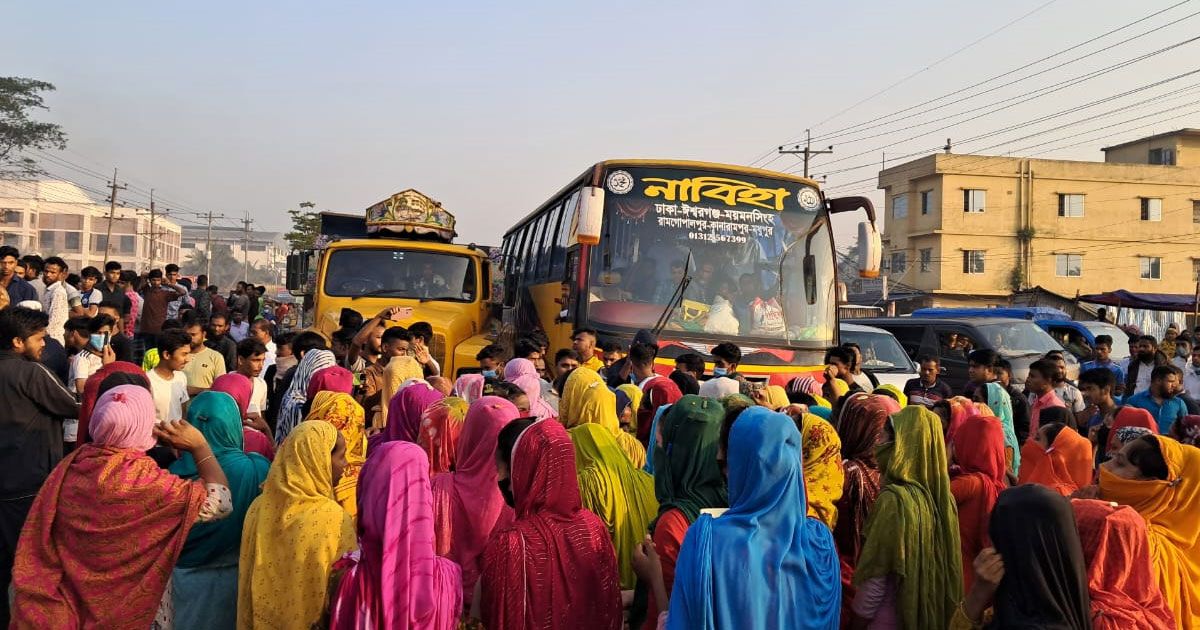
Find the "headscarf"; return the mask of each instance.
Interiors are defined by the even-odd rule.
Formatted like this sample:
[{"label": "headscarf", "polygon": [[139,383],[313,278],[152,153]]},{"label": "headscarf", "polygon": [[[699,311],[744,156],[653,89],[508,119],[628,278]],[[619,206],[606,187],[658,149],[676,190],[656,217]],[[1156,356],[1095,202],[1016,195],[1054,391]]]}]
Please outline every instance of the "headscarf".
[{"label": "headscarf", "polygon": [[495,529],[487,545],[482,562],[482,620],[488,628],[621,628],[623,614],[616,559],[608,529],[596,515],[582,508],[575,468],[574,449],[567,432],[559,422],[540,421],[523,430],[512,450],[510,483],[516,504],[516,521],[509,527]]},{"label": "headscarf", "polygon": [[646,448],[633,436],[620,430],[619,421],[616,414],[615,394],[605,386],[602,378],[594,371],[588,368],[578,368],[571,373],[566,382],[560,404],[559,420],[569,429],[585,424],[595,423],[609,433],[634,467],[640,469],[646,464]]},{"label": "headscarf", "polygon": [[787,392],[783,387],[776,385],[768,385],[762,389],[761,399],[766,403],[762,405],[774,411],[777,411],[788,406],[790,402],[787,396]]},{"label": "headscarf", "polygon": [[962,596],[961,553],[957,510],[949,487],[948,466],[940,419],[930,410],[921,406],[909,406],[892,416],[890,421],[894,429],[894,440],[880,445],[876,452],[882,476],[882,488],[866,526],[864,546],[855,570],[854,581],[856,587],[873,578],[893,575],[898,579],[897,610],[905,628],[941,628],[948,624]]},{"label": "headscarf", "polygon": [[145,371],[135,364],[122,361],[117,361],[103,366],[97,372],[88,377],[80,398],[79,422],[77,434],[80,443],[87,441],[92,441],[89,431],[90,420],[99,392],[100,386],[107,377],[115,373],[127,374],[131,378],[129,384],[135,384],[133,380],[135,377],[142,385],[149,386]]},{"label": "headscarf", "polygon": [[957,504],[959,518],[964,584],[968,591],[974,579],[973,562],[978,554],[989,545],[988,533],[990,516],[998,496],[1007,486],[1007,469],[1004,447],[1004,434],[1000,421],[993,417],[975,416],[966,420],[956,433],[952,442],[957,473],[951,480],[951,489]]},{"label": "headscarf", "polygon": [[1005,445],[1008,455],[1011,460],[1011,471],[1015,474],[1019,473],[1021,462],[1021,448],[1015,430],[1014,418],[1011,397],[1005,389],[997,383],[986,383],[985,387],[987,402],[989,407],[1000,421],[1003,432]]},{"label": "headscarf", "polygon": [[[201,432],[226,476],[232,497],[233,511],[228,517],[217,521],[197,524],[191,531],[178,562],[179,566],[187,568],[201,567],[239,549],[244,518],[253,500],[258,497],[261,485],[268,473],[269,463],[262,455],[244,453],[241,415],[233,398],[223,392],[207,391],[190,400],[186,420]],[[187,479],[199,479],[199,474],[191,454],[185,452],[168,468],[172,473]]]},{"label": "headscarf", "polygon": [[1008,489],[1000,494],[990,518],[990,535],[994,546],[1004,562],[1004,575],[994,596],[992,626],[999,628],[1023,628],[1091,630],[1091,617],[1087,583],[1087,572],[1071,506],[1068,500],[1045,487],[1030,485]]},{"label": "headscarf", "polygon": [[526,395],[530,404],[530,415],[542,419],[553,419],[557,417],[557,413],[542,397],[541,379],[533,362],[523,358],[511,359],[505,364],[504,373],[505,381],[513,384],[520,388]]},{"label": "headscarf", "polygon": [[[1105,454],[1111,454],[1120,449],[1124,443],[1141,435],[1158,433],[1158,426],[1153,416],[1148,410],[1130,406],[1123,406],[1115,413],[1109,433],[1109,438],[1105,446]],[[1121,441],[1118,434],[1123,428],[1145,428],[1148,431],[1126,434],[1126,440]]]},{"label": "headscarf", "polygon": [[437,401],[427,407],[421,416],[419,444],[427,453],[431,465],[430,475],[448,473],[454,469],[457,446],[464,428],[464,421],[469,405],[465,400],[455,397],[448,397]]},{"label": "headscarf", "polygon": [[230,372],[215,378],[209,391],[222,392],[231,397],[235,403],[241,418],[246,418],[253,393],[253,382],[247,377],[236,372]]},{"label": "headscarf", "polygon": [[1130,442],[1147,435],[1155,435],[1155,430],[1139,426],[1126,426],[1112,432],[1113,437],[1112,442],[1115,450],[1109,452],[1114,452]]},{"label": "headscarf", "polygon": [[90,431],[96,444],[121,449],[130,449],[143,452],[148,450],[156,444],[156,439],[153,435],[153,428],[156,422],[153,398],[147,390],[134,385],[122,385],[108,391],[98,399],[92,414]]},{"label": "headscarf", "polygon": [[787,387],[788,391],[804,393],[814,397],[822,395],[822,388],[820,383],[816,378],[809,376],[797,377],[788,382]]},{"label": "headscarf", "polygon": [[326,607],[330,571],[335,561],[357,545],[352,519],[333,498],[331,454],[339,434],[331,423],[308,421],[297,425],[281,446],[262,487],[262,493],[251,505],[244,522],[239,568],[238,627],[272,627],[305,628],[317,623]]},{"label": "headscarf", "polygon": [[656,443],[653,456],[657,473],[654,477],[654,488],[659,507],[659,516],[671,509],[679,510],[689,524],[697,520],[701,509],[726,507],[728,503],[726,483],[717,461],[717,451],[724,409],[718,402],[695,395],[688,395],[671,405],[659,424],[662,443]]},{"label": "headscarf", "polygon": [[715,400],[719,400],[727,396],[740,393],[740,386],[737,380],[726,377],[715,377],[701,383],[699,393],[700,397],[710,398]]},{"label": "headscarf", "polygon": [[623,454],[611,433],[597,424],[587,423],[569,430],[574,446],[581,499],[584,507],[597,515],[607,524],[613,539],[622,588],[633,589],[636,579],[631,562],[634,548],[642,542],[658,512],[654,479],[648,474],[632,465]]},{"label": "headscarf", "polygon": [[1166,436],[1155,436],[1168,470],[1168,478],[1164,480],[1132,480],[1120,478],[1109,471],[1108,466],[1101,466],[1099,483],[1102,499],[1133,507],[1147,521],[1151,556],[1159,585],[1167,603],[1182,627],[1200,627],[1200,519],[1196,516],[1200,509],[1200,449],[1182,444]]},{"label": "headscarf", "polygon": [[831,532],[821,521],[804,515],[806,502],[800,433],[788,416],[757,406],[742,412],[730,429],[727,455],[729,510],[717,519],[702,514],[689,529],[678,556],[667,627],[675,629],[758,628],[835,628],[838,624],[841,595],[838,560]]},{"label": "headscarf", "polygon": [[1090,441],[1068,426],[1060,431],[1049,449],[1044,449],[1033,439],[1028,440],[1022,450],[1023,465],[1018,478],[1018,484],[1038,483],[1046,486],[1066,497],[1081,488],[1091,484],[1094,470],[1092,447]]},{"label": "headscarf", "polygon": [[900,388],[892,384],[882,384],[874,389],[874,394],[890,398],[896,402],[901,408],[908,405],[907,397]]},{"label": "headscarf", "polygon": [[[421,380],[424,376],[423,367],[411,356],[397,356],[389,359],[383,370],[383,388],[381,394],[381,401],[391,401],[395,399],[397,394],[412,380]],[[385,425],[389,422],[391,412],[390,405],[381,405],[381,419]],[[415,441],[415,438],[407,441]]]},{"label": "headscarf", "polygon": [[436,556],[434,548],[433,513],[427,457],[419,446],[404,441],[383,444],[363,467],[360,491],[359,552],[338,563],[347,566],[338,585],[330,610],[330,627],[335,630],[357,630],[361,628],[397,628],[443,630],[455,630],[463,605],[460,568],[453,561]]},{"label": "headscarf", "polygon": [[880,489],[880,474],[874,451],[884,424],[888,419],[884,397],[864,394],[856,394],[849,397],[842,405],[838,419],[837,429],[841,443],[841,455],[843,459],[844,481],[842,497],[836,502],[839,518],[833,531],[843,563],[843,569],[852,573],[863,543],[863,529]]},{"label": "headscarf", "polygon": [[1195,446],[1200,440],[1200,415],[1193,415],[1189,414],[1180,419],[1172,425],[1172,432],[1174,437],[1183,444]]},{"label": "headscarf", "polygon": [[1088,574],[1088,586],[1093,627],[1097,630],[1153,630],[1174,627],[1175,620],[1155,579],[1147,534],[1147,524],[1133,508],[1096,500],[1075,499],[1071,501]]},{"label": "headscarf", "polygon": [[821,520],[832,530],[836,525],[838,514],[836,504],[842,495],[844,484],[844,477],[840,439],[832,425],[824,419],[812,414],[806,414],[801,418],[802,426],[803,473],[808,504],[808,516]]},{"label": "headscarf", "polygon": [[33,501],[15,553],[12,577],[14,599],[11,611],[13,628],[148,627],[153,622],[171,573],[207,494],[203,482],[184,480],[161,468],[141,450],[155,417],[152,396],[143,388],[124,384],[102,394],[92,416],[94,443],[81,445],[52,470]]},{"label": "headscarf", "polygon": [[281,401],[275,434],[276,445],[280,445],[294,427],[302,421],[302,408],[307,399],[307,393],[310,380],[319,370],[336,365],[336,360],[332,352],[325,350],[316,349],[307,351],[296,367],[292,380]]},{"label": "headscarf", "polygon": [[348,394],[326,390],[316,393],[306,420],[326,422],[332,425],[339,432],[346,444],[346,464],[340,480],[334,488],[334,498],[353,519],[357,514],[357,505],[356,500],[359,475],[366,458],[365,414],[363,408]]},{"label": "headscarf", "polygon": [[945,443],[948,449],[957,430],[961,427],[968,417],[979,415],[974,405],[973,401],[962,396],[955,396],[947,400],[950,410],[950,417],[945,432]]},{"label": "headscarf", "polygon": [[463,399],[470,404],[482,397],[485,378],[480,373],[470,373],[460,376],[456,381],[453,391],[454,395]]},{"label": "headscarf", "polygon": [[310,380],[306,392],[307,400],[313,400],[319,392],[326,391],[348,394],[353,393],[353,374],[345,368],[339,365],[333,365],[317,371]]},{"label": "headscarf", "polygon": [[415,443],[419,442],[421,417],[428,407],[443,398],[442,394],[424,382],[401,389],[389,400],[388,423],[379,441],[383,442],[400,440]]},{"label": "headscarf", "polygon": [[[631,424],[636,428],[638,412],[641,406],[644,395],[643,390],[636,385],[627,383],[620,385],[617,389],[617,393],[618,397],[622,392],[629,400],[629,405],[633,412],[631,415]],[[620,406],[618,403],[618,417],[620,414]]]},{"label": "headscarf", "polygon": [[495,529],[508,526],[514,518],[513,510],[507,506],[497,484],[495,457],[498,433],[509,423],[519,417],[520,413],[512,403],[499,397],[485,397],[470,405],[457,446],[455,471],[432,477],[435,544],[437,553],[454,561],[461,566],[464,601],[470,600],[482,569],[480,562],[490,535]]},{"label": "headscarf", "polygon": [[832,378],[827,380],[825,384],[828,388],[830,395],[830,399],[834,402],[838,401],[849,392],[849,384],[839,378]]}]

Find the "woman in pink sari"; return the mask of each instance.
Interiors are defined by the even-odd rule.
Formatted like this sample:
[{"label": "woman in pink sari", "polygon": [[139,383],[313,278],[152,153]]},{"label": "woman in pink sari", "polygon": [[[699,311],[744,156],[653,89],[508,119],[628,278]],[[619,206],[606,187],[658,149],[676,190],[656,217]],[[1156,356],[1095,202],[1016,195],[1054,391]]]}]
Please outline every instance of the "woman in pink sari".
[{"label": "woman in pink sari", "polygon": [[461,574],[457,564],[434,554],[433,512],[426,454],[418,445],[405,442],[390,442],[380,446],[363,467],[359,487],[359,550],[346,556],[335,565],[334,571],[342,571],[330,610],[330,627],[336,630],[356,630],[360,628],[396,628],[450,630],[456,629],[462,608]]},{"label": "woman in pink sari", "polygon": [[533,362],[527,359],[517,358],[506,363],[504,370],[504,380],[517,386],[526,394],[530,404],[530,415],[542,420],[551,419],[557,419],[557,412],[542,397],[541,379]]},{"label": "woman in pink sari", "polygon": [[432,481],[436,546],[437,553],[461,565],[464,602],[471,602],[473,590],[481,572],[480,559],[493,529],[506,526],[512,522],[515,513],[506,504],[497,484],[497,472],[494,459],[499,431],[521,414],[512,403],[499,397],[483,397],[470,406],[458,445],[456,457],[457,465],[455,472],[435,476]]},{"label": "woman in pink sari", "polygon": [[475,373],[461,375],[455,382],[453,393],[457,396],[466,400],[468,404],[472,403],[482,397],[485,380],[481,374]]},{"label": "woman in pink sari", "polygon": [[274,443],[271,437],[259,430],[247,424],[249,406],[253,392],[253,384],[247,376],[234,372],[230,372],[215,379],[211,387],[212,391],[223,392],[232,397],[236,403],[243,420],[243,451],[247,453],[256,453],[261,455],[269,461],[273,461],[275,452]]},{"label": "woman in pink sari", "polygon": [[388,424],[384,431],[376,436],[383,442],[400,441],[419,443],[421,418],[428,407],[443,398],[442,394],[427,383],[422,381],[399,390],[389,403]]}]

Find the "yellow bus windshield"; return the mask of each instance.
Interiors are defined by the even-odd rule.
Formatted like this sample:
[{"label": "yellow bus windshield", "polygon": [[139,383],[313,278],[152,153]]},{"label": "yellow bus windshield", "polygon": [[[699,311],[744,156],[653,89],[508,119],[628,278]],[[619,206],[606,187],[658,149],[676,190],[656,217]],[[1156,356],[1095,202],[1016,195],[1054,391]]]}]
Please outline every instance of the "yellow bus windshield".
[{"label": "yellow bus windshield", "polygon": [[822,200],[815,189],[795,181],[729,172],[668,167],[613,166],[604,174],[605,214],[600,244],[592,249],[587,298],[588,320],[599,329],[651,329],[659,322],[686,273],[692,278],[681,298],[667,315],[664,335],[701,340],[732,341],[749,345],[816,348],[832,344],[836,325],[835,272],[831,236]]},{"label": "yellow bus windshield", "polygon": [[324,294],[333,297],[364,297],[373,296],[461,302],[474,302],[477,289],[477,267],[471,257],[433,251],[384,247],[378,248],[348,248],[330,252],[325,273]]}]

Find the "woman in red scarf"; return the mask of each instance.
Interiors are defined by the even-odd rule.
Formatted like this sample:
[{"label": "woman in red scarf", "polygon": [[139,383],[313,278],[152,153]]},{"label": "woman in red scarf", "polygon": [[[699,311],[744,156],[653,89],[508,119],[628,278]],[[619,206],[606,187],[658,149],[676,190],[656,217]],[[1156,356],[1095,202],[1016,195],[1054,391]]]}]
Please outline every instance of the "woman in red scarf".
[{"label": "woman in red scarf", "polygon": [[92,441],[89,432],[89,423],[94,407],[99,396],[100,384],[110,375],[116,373],[140,376],[148,388],[149,383],[145,376],[146,372],[139,366],[132,363],[121,361],[116,361],[104,366],[88,378],[80,398],[79,424],[78,429],[79,443]]},{"label": "woman in red scarf", "polygon": [[1065,496],[1091,484],[1094,469],[1091,442],[1073,429],[1060,423],[1041,424],[1022,448],[1018,484],[1038,483],[1046,486]]},{"label": "woman in red scarf", "polygon": [[484,552],[482,582],[482,617],[487,628],[565,630],[615,630],[622,627],[623,617],[615,553],[608,530],[598,516],[582,508],[577,478],[573,443],[560,422],[541,421],[528,425],[513,422],[500,433],[497,450],[497,464],[501,490],[516,510],[516,523],[494,533]]},{"label": "woman in red scarf", "polygon": [[243,451],[247,453],[256,453],[261,455],[269,461],[273,461],[275,452],[273,439],[266,434],[246,424],[250,404],[253,391],[253,384],[247,376],[234,372],[230,372],[219,377],[214,380],[211,387],[212,391],[223,392],[231,396],[236,403],[243,420]]},{"label": "woman in red scarf", "polygon": [[1085,560],[1088,567],[1088,582],[1093,628],[1097,630],[1155,630],[1175,627],[1174,615],[1166,604],[1156,578],[1151,560],[1146,521],[1132,508],[1098,500],[1074,499],[1072,503]]},{"label": "woman in red scarf", "polygon": [[497,474],[495,462],[498,435],[503,428],[520,415],[513,403],[498,397],[482,397],[469,407],[457,447],[455,471],[434,476],[432,482],[434,517],[435,548],[438,554],[454,561],[461,566],[465,609],[470,612],[475,585],[481,572],[480,560],[491,533],[496,529],[506,527],[513,521],[514,515],[497,486]]},{"label": "woman in red scarf", "polygon": [[952,476],[950,488],[958,508],[964,584],[966,590],[970,589],[974,577],[973,562],[980,552],[989,546],[988,532],[990,515],[999,495],[1007,486],[1005,447],[1003,427],[995,417],[973,416],[963,422],[952,439],[952,461],[957,464],[956,473]]},{"label": "woman in red scarf", "polygon": [[[153,622],[170,623],[169,605],[160,612],[171,574],[193,523],[222,519],[233,511],[227,479],[202,434],[184,421],[156,427],[154,404],[149,391],[135,385],[121,385],[101,395],[91,417],[92,443],[84,444],[61,461],[46,480],[34,502],[19,541],[13,571],[14,606],[12,623],[14,628],[150,627]],[[187,481],[159,467],[145,452],[156,443],[156,435],[172,446],[192,454],[202,480]]]},{"label": "woman in red scarf", "polygon": [[1120,440],[1118,434],[1121,430],[1130,427],[1137,427],[1146,429],[1153,434],[1158,434],[1158,426],[1153,416],[1148,410],[1136,407],[1124,406],[1117,409],[1113,417],[1112,424],[1107,431],[1107,439],[1103,453],[1105,461],[1110,458],[1122,448],[1123,444]]}]

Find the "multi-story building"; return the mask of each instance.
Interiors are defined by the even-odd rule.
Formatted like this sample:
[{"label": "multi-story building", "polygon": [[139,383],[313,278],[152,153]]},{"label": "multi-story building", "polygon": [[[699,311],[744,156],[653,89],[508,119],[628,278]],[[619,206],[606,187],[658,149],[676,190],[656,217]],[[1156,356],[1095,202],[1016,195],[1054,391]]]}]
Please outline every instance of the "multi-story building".
[{"label": "multi-story building", "polygon": [[[255,268],[271,270],[281,281],[286,270],[286,258],[289,248],[282,232],[251,231],[247,232],[242,228],[213,225],[211,231],[211,242],[213,247],[228,246],[233,257],[239,262],[247,262]],[[204,251],[209,241],[209,231],[206,225],[185,225],[182,229],[182,248],[185,261],[189,258],[188,254],[192,251]]]},{"label": "multi-story building", "polygon": [[1200,278],[1200,129],[1183,129],[1105,148],[1105,162],[1094,162],[938,153],[885,169],[879,173],[879,187],[885,191],[884,263],[890,278],[927,294],[902,307],[930,305],[979,305],[1003,303],[1014,290],[1038,286],[1064,296],[1125,289],[1136,292],[1193,293]]},{"label": "multi-story building", "polygon": [[109,204],[99,204],[74,183],[57,180],[0,180],[0,244],[16,246],[23,255],[60,256],[74,273],[87,266],[103,267],[106,259],[119,261],[124,268],[141,272],[170,263],[178,263],[180,254],[180,225],[160,215],[152,220],[148,210],[132,207],[117,207],[111,217]]}]

